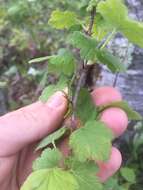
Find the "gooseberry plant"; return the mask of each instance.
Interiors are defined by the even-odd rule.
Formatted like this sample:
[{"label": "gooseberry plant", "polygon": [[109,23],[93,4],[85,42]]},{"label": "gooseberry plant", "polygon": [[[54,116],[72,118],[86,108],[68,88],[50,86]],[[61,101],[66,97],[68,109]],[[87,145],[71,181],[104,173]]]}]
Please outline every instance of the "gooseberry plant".
[{"label": "gooseberry plant", "polygon": [[[30,61],[31,63],[47,61],[48,63],[47,73],[51,73],[58,76],[59,80],[56,84],[50,85],[44,89],[40,97],[41,101],[46,102],[53,93],[60,90],[67,89],[63,92],[69,103],[68,111],[64,119],[69,121],[63,123],[60,129],[43,139],[37,146],[36,151],[42,150],[42,155],[33,162],[33,171],[24,183],[20,190],[95,190],[107,189],[107,185],[102,184],[97,177],[98,167],[96,164],[96,160],[104,161],[108,161],[111,151],[113,135],[106,125],[99,120],[102,111],[109,107],[114,107],[121,108],[127,113],[129,120],[141,120],[142,118],[138,113],[132,110],[126,101],[114,102],[104,106],[93,106],[90,95],[93,86],[92,81],[92,69],[96,69],[96,80],[98,80],[102,65],[106,65],[111,72],[115,73],[125,72],[126,70],[125,66],[120,61],[120,59],[113,55],[108,49],[108,44],[118,31],[130,41],[138,46],[143,47],[143,40],[142,36],[143,32],[143,24],[130,18],[129,17],[127,8],[122,0],[90,0],[85,3],[87,13],[84,17],[80,17],[76,11],[66,10],[58,10],[53,11],[49,20],[49,25],[56,29],[68,32],[67,43],[64,48],[60,49],[56,55],[37,58]],[[64,138],[69,138],[69,155],[64,157],[58,148],[58,143]]]}]

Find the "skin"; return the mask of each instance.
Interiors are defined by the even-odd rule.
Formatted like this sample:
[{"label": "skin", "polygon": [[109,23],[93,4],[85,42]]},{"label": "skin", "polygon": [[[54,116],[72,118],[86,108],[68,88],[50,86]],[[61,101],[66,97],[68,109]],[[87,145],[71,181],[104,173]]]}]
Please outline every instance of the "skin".
[{"label": "skin", "polygon": [[[107,126],[113,131],[115,137],[117,137],[123,134],[126,129],[127,129],[128,123],[128,118],[126,112],[119,108],[108,108],[110,109],[106,109],[101,115],[101,116],[100,120],[104,122],[106,125]],[[112,116],[112,121],[111,119]]]},{"label": "skin", "polygon": [[117,148],[113,147],[112,147],[110,159],[106,162],[105,163],[100,161],[97,163],[99,167],[100,170],[99,171],[97,175],[100,179],[103,183],[104,182],[116,172],[120,167],[122,162],[122,158],[121,154]]},{"label": "skin", "polygon": [[114,88],[109,86],[104,86],[102,87],[97,88],[92,92],[93,102],[98,106],[102,106],[113,102],[120,101],[122,100],[122,96],[120,92]]},{"label": "skin", "polygon": [[[58,92],[49,99],[47,103],[37,102],[28,106],[7,114],[4,116],[0,117],[0,186],[2,190],[19,190],[24,181],[31,172],[32,170],[32,163],[35,158],[39,155],[39,152],[33,153],[38,141],[42,138],[46,136],[55,130],[60,126],[66,112],[67,108],[67,100],[61,92]],[[98,175],[101,181],[105,180],[116,172],[119,168],[121,164],[122,160],[121,155],[117,149],[113,148],[111,153],[111,157],[107,163],[98,162],[100,169],[100,171]],[[95,89],[91,95],[95,104],[101,102],[100,98],[105,99],[104,103],[108,103],[108,98],[106,98],[107,92],[106,86],[99,98],[95,97],[95,92],[99,89]],[[65,146],[66,142],[62,142],[64,144],[59,146]],[[117,96],[116,101],[121,97]],[[115,101],[115,96],[112,100]]]}]

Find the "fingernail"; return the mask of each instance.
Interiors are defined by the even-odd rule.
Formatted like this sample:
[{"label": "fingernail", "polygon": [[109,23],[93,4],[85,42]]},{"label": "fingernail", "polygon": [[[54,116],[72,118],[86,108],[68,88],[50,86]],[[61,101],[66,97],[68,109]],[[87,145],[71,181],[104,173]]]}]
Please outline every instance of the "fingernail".
[{"label": "fingernail", "polygon": [[62,92],[58,92],[56,93],[48,100],[47,105],[52,108],[54,108],[57,107],[55,108],[59,107],[63,104],[65,100],[64,96]]}]

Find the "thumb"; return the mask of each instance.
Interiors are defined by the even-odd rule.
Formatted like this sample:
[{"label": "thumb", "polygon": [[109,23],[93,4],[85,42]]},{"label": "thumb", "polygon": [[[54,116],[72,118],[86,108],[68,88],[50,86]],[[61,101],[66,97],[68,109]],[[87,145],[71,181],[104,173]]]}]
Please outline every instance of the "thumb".
[{"label": "thumb", "polygon": [[0,156],[8,156],[13,154],[17,152],[25,146],[42,138],[50,133],[59,127],[62,121],[67,109],[67,101],[62,92],[57,92],[49,99],[47,103],[43,103],[39,101],[35,103],[25,107],[13,112],[7,114],[1,117],[0,118]]}]

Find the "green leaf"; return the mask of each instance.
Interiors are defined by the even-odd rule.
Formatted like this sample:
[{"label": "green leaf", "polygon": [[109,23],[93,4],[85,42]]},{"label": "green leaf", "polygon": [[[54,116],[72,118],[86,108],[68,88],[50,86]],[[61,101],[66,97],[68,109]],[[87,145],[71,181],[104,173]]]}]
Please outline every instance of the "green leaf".
[{"label": "green leaf", "polygon": [[29,60],[30,65],[32,63],[36,63],[46,61],[48,60],[48,71],[54,74],[61,74],[61,73],[66,75],[70,75],[74,72],[76,64],[75,66],[75,59],[72,53],[71,51],[70,53],[70,50],[63,48],[59,50],[57,55],[49,56],[33,59],[30,61]]},{"label": "green leaf", "polygon": [[109,108],[110,107],[117,107],[123,109],[127,114],[129,119],[132,120],[143,120],[143,117],[138,113],[132,109],[126,101],[120,101],[118,102],[114,102],[105,106],[100,108],[99,110],[102,111],[105,109]]},{"label": "green leaf", "polygon": [[79,119],[80,118],[83,123],[87,122],[88,120],[92,120],[96,119],[96,117],[97,113],[94,105],[93,104],[92,99],[91,101],[91,96],[87,89],[82,88],[79,94],[78,100],[77,103],[76,115]]},{"label": "green leaf", "polygon": [[44,169],[48,168],[46,169],[51,168],[58,167],[60,160],[61,162],[62,156],[62,155],[58,149],[52,149],[48,148],[44,150],[39,158],[36,159],[33,164],[33,168],[34,172],[36,170]]},{"label": "green leaf", "polygon": [[83,29],[81,25],[79,24],[77,25],[73,25],[69,30],[70,33],[77,31],[82,31]]},{"label": "green leaf", "polygon": [[79,185],[79,189],[77,190],[102,190],[102,185],[99,181],[98,176],[97,178],[96,174],[98,170],[97,165],[96,167],[95,162],[90,162],[82,163],[75,160],[73,160],[71,168],[71,171],[74,176],[76,179]]},{"label": "green leaf", "polygon": [[[143,40],[142,36],[143,32],[143,24],[142,22],[138,22],[128,17],[128,10],[126,6],[124,4],[122,0],[105,0],[107,1],[103,1],[98,4],[98,11],[109,24],[114,28],[120,32],[132,42],[141,47],[143,47]],[[121,11],[116,11],[119,10]]]},{"label": "green leaf", "polygon": [[41,102],[46,102],[50,96],[56,92],[56,91],[60,90],[59,85],[57,88],[57,85],[50,85],[44,89],[40,97],[39,96],[39,100],[43,101]]},{"label": "green leaf", "polygon": [[76,65],[75,64],[75,59],[73,55],[69,50],[63,48],[61,49],[60,49],[57,55],[51,57],[49,60],[48,68],[49,72],[53,73],[54,74],[61,74],[61,73],[66,75],[70,75],[73,74]]},{"label": "green leaf", "polygon": [[129,40],[130,41],[135,44],[143,48],[143,36],[142,38],[143,30],[143,23],[139,22],[129,19],[127,19],[122,28],[121,31]]},{"label": "green leaf", "polygon": [[113,137],[112,133],[103,123],[95,121],[90,121],[86,123],[84,127],[82,127],[74,132],[71,136],[70,139],[70,146],[73,150],[73,152],[75,156],[79,161],[84,162],[89,159],[94,160],[105,160],[109,159],[109,157],[111,149],[111,141]]},{"label": "green leaf", "polygon": [[70,43],[75,46],[75,47],[80,49],[80,54],[82,59],[90,60],[94,60],[97,59],[102,63],[106,65],[112,72],[124,72],[126,70],[123,64],[121,64],[119,58],[117,58],[114,56],[109,52],[106,49],[102,50],[98,50],[97,48],[97,44],[98,44],[96,40],[81,33],[76,31],[71,35],[70,36]]},{"label": "green leaf", "polygon": [[59,10],[55,10],[54,12],[53,10],[51,17],[49,21],[49,24],[53,27],[57,29],[69,29],[71,26],[79,24],[79,21],[78,21],[76,13],[69,11],[64,11],[64,12]]},{"label": "green leaf", "polygon": [[55,132],[50,135],[49,135],[42,140],[41,141],[38,145],[36,149],[37,150],[41,149],[45,147],[51,143],[52,143],[62,137],[68,129],[64,127],[62,128],[61,128]]},{"label": "green leaf", "polygon": [[96,53],[97,58],[100,62],[101,63],[106,65],[111,71],[115,73],[116,72],[125,72],[126,70],[125,66],[119,61],[121,60],[110,53],[110,52],[105,49],[103,50],[97,50]]},{"label": "green leaf", "polygon": [[80,49],[80,54],[82,59],[90,60],[94,60],[95,58],[95,56],[96,48],[98,44],[96,40],[90,37],[89,37],[82,33],[78,31],[74,32],[74,33],[70,35],[69,42],[75,47],[79,49]]},{"label": "green leaf", "polygon": [[93,174],[95,175],[98,171],[99,169],[95,162],[96,161],[88,161],[84,163],[82,162],[77,161],[75,157],[69,157],[68,159],[67,157],[67,162],[68,164],[67,165],[69,169],[70,167],[72,172],[76,172],[77,174],[82,172],[83,173]]},{"label": "green leaf", "polygon": [[104,190],[115,190],[113,189],[119,190],[119,186],[117,180],[118,179],[110,178],[109,180],[105,182],[104,186]]},{"label": "green leaf", "polygon": [[[125,20],[128,16],[128,12],[127,8],[124,4],[122,0],[105,0],[107,1],[102,1],[98,4],[97,11],[102,15],[104,19],[114,27],[118,29],[120,29],[121,26]],[[116,11],[119,10],[121,11]]]},{"label": "green leaf", "polygon": [[50,56],[46,56],[44,57],[36,58],[29,61],[29,64],[43,62],[48,60],[52,57]]},{"label": "green leaf", "polygon": [[124,167],[125,168],[121,168],[120,172],[122,177],[127,181],[131,183],[135,183],[136,182],[136,178],[134,170],[130,168]]},{"label": "green leaf", "polygon": [[61,80],[55,85],[50,85],[45,88],[42,93],[40,97],[39,96],[39,100],[43,101],[41,102],[45,102],[50,98],[48,97],[52,96],[55,92],[65,90],[63,89],[67,87],[66,80],[63,79],[65,78],[61,78]]},{"label": "green leaf", "polygon": [[68,190],[78,190],[78,184],[75,178],[70,172],[62,170],[63,169],[57,168],[53,168],[55,169],[46,169],[38,170],[32,173],[28,178],[21,188],[20,190],[67,190],[68,187]]}]

